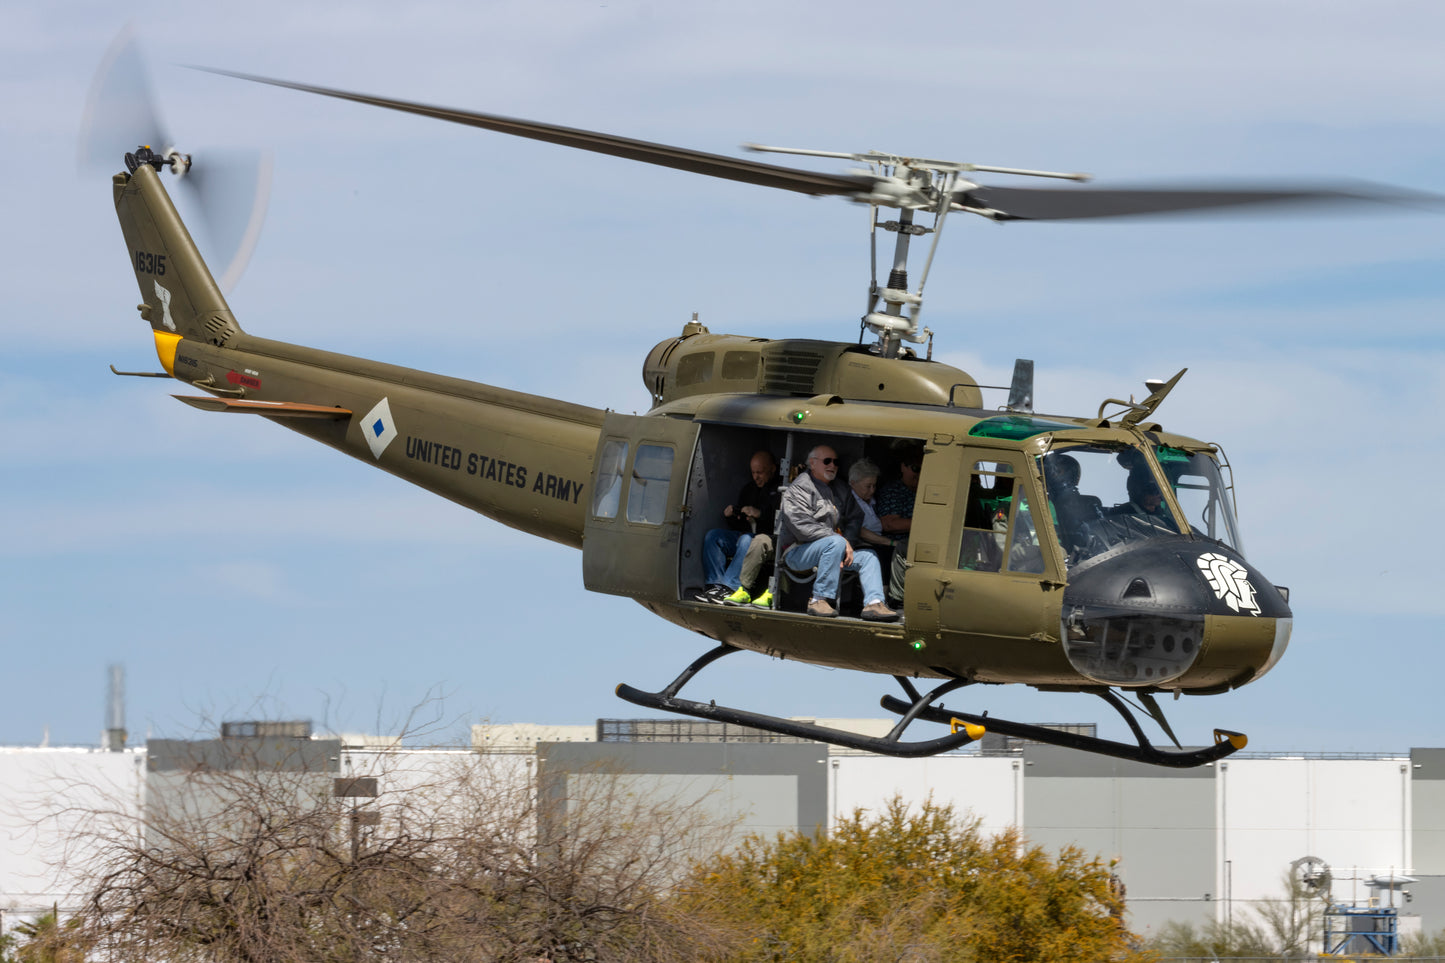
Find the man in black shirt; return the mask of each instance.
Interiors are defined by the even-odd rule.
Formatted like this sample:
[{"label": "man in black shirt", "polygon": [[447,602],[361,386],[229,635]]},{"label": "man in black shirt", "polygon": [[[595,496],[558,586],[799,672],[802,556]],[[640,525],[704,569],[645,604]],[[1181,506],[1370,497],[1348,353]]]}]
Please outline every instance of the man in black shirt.
[{"label": "man in black shirt", "polygon": [[759,597],[753,597],[762,568],[772,558],[774,525],[779,498],[776,460],[770,451],[762,450],[755,453],[750,460],[751,481],[743,486],[735,503],[727,506],[722,514],[728,527],[709,530],[705,536],[703,558],[707,588],[699,595],[699,600],[771,608],[772,597],[765,585]]}]

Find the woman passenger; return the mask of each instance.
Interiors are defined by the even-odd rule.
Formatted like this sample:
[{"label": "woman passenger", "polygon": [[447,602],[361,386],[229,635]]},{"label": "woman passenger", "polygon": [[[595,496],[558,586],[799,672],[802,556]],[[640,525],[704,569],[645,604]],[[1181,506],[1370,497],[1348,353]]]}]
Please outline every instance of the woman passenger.
[{"label": "woman passenger", "polygon": [[890,548],[893,544],[893,540],[882,534],[881,525],[874,502],[880,470],[876,464],[867,458],[861,458],[849,468],[848,480],[854,498],[860,506],[864,514],[864,522],[859,534],[859,540],[866,547]]}]

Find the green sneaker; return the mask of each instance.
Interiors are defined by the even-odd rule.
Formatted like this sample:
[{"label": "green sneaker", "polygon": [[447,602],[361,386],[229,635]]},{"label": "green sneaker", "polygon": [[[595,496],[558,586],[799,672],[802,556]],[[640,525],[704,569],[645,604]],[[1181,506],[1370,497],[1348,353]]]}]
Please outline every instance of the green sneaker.
[{"label": "green sneaker", "polygon": [[761,595],[751,601],[751,606],[767,609],[771,609],[773,605],[773,595],[770,590],[766,590]]},{"label": "green sneaker", "polygon": [[740,587],[731,594],[727,596],[723,599],[723,603],[727,605],[748,605],[751,601],[751,597],[747,590]]}]

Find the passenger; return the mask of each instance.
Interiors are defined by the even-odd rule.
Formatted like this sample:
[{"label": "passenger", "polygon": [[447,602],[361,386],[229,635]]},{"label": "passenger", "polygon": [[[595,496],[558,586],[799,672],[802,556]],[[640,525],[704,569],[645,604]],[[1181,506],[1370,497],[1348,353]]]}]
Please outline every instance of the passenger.
[{"label": "passenger", "polygon": [[863,513],[846,485],[837,479],[838,459],[834,449],[821,444],[808,453],[806,474],[801,474],[784,491],[782,499],[782,542],[780,556],[795,570],[817,569],[807,613],[813,616],[835,617],[841,569],[858,572],[864,596],[862,618],[872,621],[896,621],[900,614],[886,606],[878,560],[872,550],[852,548],[862,526]]},{"label": "passenger", "polygon": [[894,544],[893,540],[882,534],[881,522],[875,508],[874,499],[878,479],[881,472],[878,466],[866,457],[851,465],[848,475],[848,480],[854,499],[862,510],[864,517],[859,533],[859,541],[871,545],[890,549]]},{"label": "passenger", "polygon": [[889,593],[896,600],[903,600],[907,563],[908,546],[923,456],[922,448],[912,446],[904,451],[900,463],[900,478],[885,485],[878,495],[877,506],[882,533],[893,540],[894,549],[890,571]]},{"label": "passenger", "polygon": [[751,457],[749,465],[751,480],[742,487],[735,503],[727,506],[722,513],[728,527],[709,530],[704,539],[703,561],[707,587],[694,598],[699,601],[772,608],[772,594],[765,584],[756,599],[752,594],[757,588],[762,569],[773,556],[773,535],[780,494],[776,460],[770,451],[760,450]]}]

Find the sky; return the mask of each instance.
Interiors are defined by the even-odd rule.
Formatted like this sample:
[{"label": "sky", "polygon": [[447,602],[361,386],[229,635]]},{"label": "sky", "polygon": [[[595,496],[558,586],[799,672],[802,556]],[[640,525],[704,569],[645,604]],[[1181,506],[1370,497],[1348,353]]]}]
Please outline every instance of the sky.
[{"label": "sky", "polygon": [[[256,3],[157,8],[133,21],[167,122],[185,148],[264,147],[276,155],[271,203],[253,261],[228,300],[247,332],[617,410],[645,411],[642,358],[697,311],[713,332],[854,340],[868,282],[866,208],[641,165],[186,70],[198,64],[575,126],[731,155],[742,142],[941,157],[982,164],[1093,173],[1099,186],[1185,181],[1374,182],[1445,195],[1444,6],[1431,2],[1284,0],[996,4],[596,3]],[[0,241],[0,395],[8,441],[0,451],[0,635],[9,683],[0,702],[0,744],[98,743],[110,662],[125,665],[131,740],[206,731],[221,719],[309,718],[320,731],[413,732],[424,742],[460,738],[474,721],[574,724],[645,714],[612,695],[617,682],[659,688],[706,644],[628,601],[583,590],[580,552],[526,537],[261,420],[204,414],[170,399],[181,385],[109,374],[157,367],[103,172],[78,172],[74,158],[87,91],[103,53],[139,8],[89,2],[3,5],[0,121],[14,155]],[[1234,693],[1165,704],[1183,740],[1206,741],[1214,725],[1246,731],[1259,751],[1372,752],[1445,745],[1441,692],[1445,514],[1435,508],[1445,463],[1437,417],[1445,398],[1445,220],[1437,213],[1384,207],[1368,214],[1002,225],[952,219],[927,287],[936,356],[991,384],[1006,383],[1015,356],[1035,359],[1038,410],[1079,414],[1189,367],[1157,416],[1167,429],[1222,444],[1234,469],[1245,546],[1254,565],[1291,591],[1296,625],[1288,654],[1267,677]],[[686,693],[781,715],[867,718],[892,681],[739,654],[712,669]],[[974,691],[959,707],[1027,721],[1098,721],[1120,734],[1097,699],[1005,687]],[[843,173],[845,162],[795,163]]]}]

